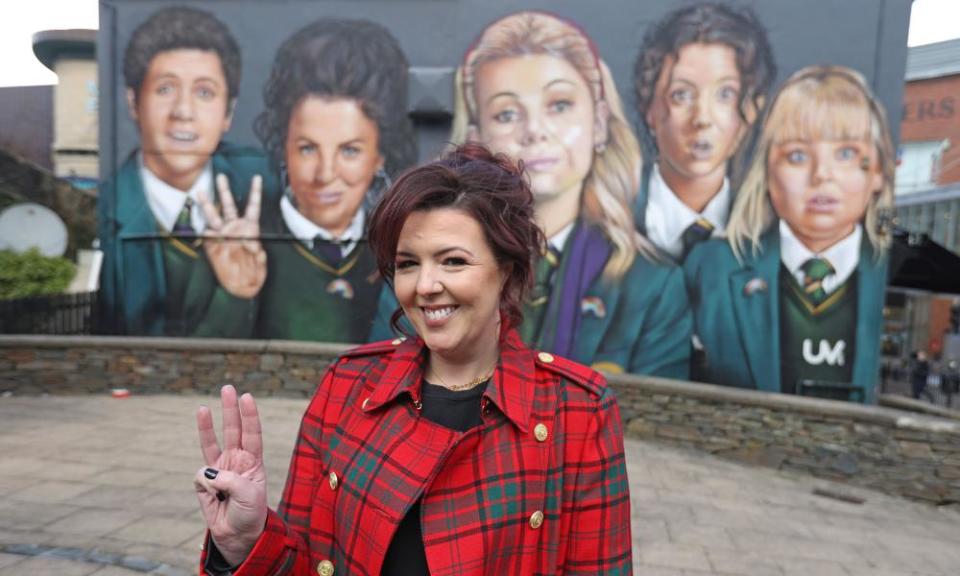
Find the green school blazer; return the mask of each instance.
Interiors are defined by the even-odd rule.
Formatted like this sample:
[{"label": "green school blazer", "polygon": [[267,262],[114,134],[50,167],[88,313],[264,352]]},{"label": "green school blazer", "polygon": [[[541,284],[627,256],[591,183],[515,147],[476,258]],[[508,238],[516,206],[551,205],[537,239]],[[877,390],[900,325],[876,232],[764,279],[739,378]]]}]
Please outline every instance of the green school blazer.
[{"label": "green school blazer", "polygon": [[[741,265],[726,240],[714,239],[694,248],[683,266],[694,320],[694,333],[702,345],[706,356],[701,379],[707,382],[726,386],[777,392],[781,389],[779,298],[780,294],[779,272],[781,264],[778,226],[774,223],[761,240],[762,249],[758,255],[748,254]],[[887,274],[887,258],[875,259],[871,245],[864,236],[857,272],[857,323],[852,384],[861,389],[865,403],[873,403],[878,372],[882,314]]]},{"label": "green school blazer", "polygon": [[[684,289],[682,269],[674,265],[653,264],[638,255],[628,272],[618,282],[608,282],[599,275],[592,279],[578,298],[572,313],[579,315],[576,333],[568,359],[608,372],[642,374],[679,379],[688,379],[692,320]],[[385,285],[369,341],[388,339],[396,336],[389,326],[389,318],[398,305],[391,288]],[[548,304],[542,326],[556,326],[563,308]],[[570,250],[565,248],[558,267],[563,270]],[[528,345],[538,349],[543,336],[538,334]],[[552,300],[558,293],[556,284],[551,294]],[[410,334],[409,324],[405,323],[405,327]],[[552,353],[552,348],[541,348]]]},{"label": "green school blazer", "polygon": [[353,343],[365,343],[375,314],[382,284],[373,254],[365,237],[338,266],[333,266],[310,252],[288,229],[279,210],[274,207],[265,215],[263,232],[277,239],[263,243],[268,256],[268,277],[258,297],[259,305],[256,335],[261,338]]},{"label": "green school blazer", "polygon": [[[100,279],[98,310],[100,331],[110,333],[158,336],[168,335],[165,307],[167,288],[162,250],[163,234],[147,202],[135,152],[128,157],[115,176],[102,186],[98,202],[98,235],[104,256]],[[258,173],[263,177],[263,204],[276,203],[277,185],[263,153],[257,149],[221,143],[211,158],[214,175],[225,173],[239,210],[244,210],[252,177]],[[256,300],[233,297],[220,286],[214,286],[204,314],[190,323],[189,333],[176,335],[216,337],[250,337],[255,320]]]}]

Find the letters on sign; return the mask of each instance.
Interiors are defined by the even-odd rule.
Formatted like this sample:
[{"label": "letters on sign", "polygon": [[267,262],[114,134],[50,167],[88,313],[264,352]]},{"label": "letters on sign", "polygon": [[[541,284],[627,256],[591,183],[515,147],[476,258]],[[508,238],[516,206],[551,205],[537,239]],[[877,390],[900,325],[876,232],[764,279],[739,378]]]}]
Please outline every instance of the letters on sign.
[{"label": "letters on sign", "polygon": [[819,345],[819,350],[815,355],[813,352],[813,341],[808,338],[803,341],[802,350],[804,360],[811,365],[819,365],[825,362],[831,366],[845,366],[845,360],[844,352],[846,343],[842,340],[838,341],[832,347],[826,339],[821,339]]}]

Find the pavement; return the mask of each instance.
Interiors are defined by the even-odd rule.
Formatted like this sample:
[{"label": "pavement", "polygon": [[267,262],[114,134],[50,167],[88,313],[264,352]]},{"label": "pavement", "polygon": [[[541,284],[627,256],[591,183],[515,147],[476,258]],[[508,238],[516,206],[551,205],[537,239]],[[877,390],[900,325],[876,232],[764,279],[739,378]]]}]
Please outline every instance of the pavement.
[{"label": "pavement", "polygon": [[[0,575],[113,576],[151,574],[194,575],[204,526],[192,488],[192,477],[202,463],[195,434],[194,410],[207,399],[196,396],[157,396],[117,399],[105,396],[0,398]],[[731,463],[710,456],[628,439],[626,445],[632,497],[635,573],[649,576],[742,575],[890,576],[894,575],[955,576],[960,572],[960,513],[825,481]],[[305,400],[263,399],[258,404],[262,415],[270,504],[276,505]]]}]

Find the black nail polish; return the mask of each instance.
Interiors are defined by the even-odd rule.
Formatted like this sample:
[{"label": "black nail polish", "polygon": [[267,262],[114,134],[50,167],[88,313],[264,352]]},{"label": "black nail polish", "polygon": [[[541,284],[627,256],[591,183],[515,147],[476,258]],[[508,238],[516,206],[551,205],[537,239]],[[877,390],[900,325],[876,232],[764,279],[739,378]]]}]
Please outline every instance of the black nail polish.
[{"label": "black nail polish", "polygon": [[204,472],[205,477],[208,479],[212,480],[216,478],[218,474],[218,470],[211,468],[208,467]]},{"label": "black nail polish", "polygon": [[222,502],[226,499],[226,497],[223,492],[219,491],[216,494],[217,499]]}]

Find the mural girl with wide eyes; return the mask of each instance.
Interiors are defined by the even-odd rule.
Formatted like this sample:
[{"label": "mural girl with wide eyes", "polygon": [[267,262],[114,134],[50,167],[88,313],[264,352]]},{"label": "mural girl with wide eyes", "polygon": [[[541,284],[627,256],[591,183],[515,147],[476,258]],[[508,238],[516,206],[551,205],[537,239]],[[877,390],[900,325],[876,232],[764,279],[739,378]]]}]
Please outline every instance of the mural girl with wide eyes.
[{"label": "mural girl with wide eyes", "polygon": [[680,8],[667,15],[647,32],[635,64],[635,85],[637,106],[649,158],[635,206],[637,228],[674,261],[682,262],[694,245],[712,236],[720,236],[726,225],[734,194],[728,178],[729,166],[762,108],[771,82],[776,75],[771,49],[763,26],[749,8],[707,3]]},{"label": "mural girl with wide eyes", "polygon": [[261,296],[259,331],[260,337],[360,343],[366,339],[382,284],[365,238],[365,222],[370,209],[388,185],[389,175],[412,163],[416,157],[412,128],[405,115],[408,63],[396,40],[384,27],[367,21],[323,19],[303,28],[280,47],[264,92],[265,111],[258,117],[254,129],[285,177],[286,191],[278,207],[265,216],[264,233],[296,238],[296,241],[267,241],[269,275]]},{"label": "mural girl with wide eyes", "polygon": [[756,153],[732,210],[728,228],[728,242],[713,240],[693,252],[685,265],[694,311],[695,329],[706,350],[705,380],[719,384],[872,403],[879,362],[879,341],[886,276],[886,252],[891,238],[879,225],[879,213],[892,206],[893,150],[884,112],[859,74],[843,67],[813,66],[796,72],[784,85],[764,121]]},{"label": "mural girl with wide eyes", "polygon": [[635,231],[630,207],[638,188],[641,159],[637,142],[626,121],[614,82],[590,39],[574,24],[549,13],[521,12],[503,18],[489,25],[466,54],[457,78],[457,95],[452,142],[478,141],[521,162],[531,181],[538,220],[548,239],[549,248],[538,265],[537,280],[521,331],[524,340],[532,346],[607,370],[685,378],[688,373],[690,322],[687,303],[683,297],[682,273],[678,269],[654,264],[655,248]]}]

